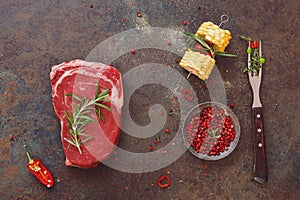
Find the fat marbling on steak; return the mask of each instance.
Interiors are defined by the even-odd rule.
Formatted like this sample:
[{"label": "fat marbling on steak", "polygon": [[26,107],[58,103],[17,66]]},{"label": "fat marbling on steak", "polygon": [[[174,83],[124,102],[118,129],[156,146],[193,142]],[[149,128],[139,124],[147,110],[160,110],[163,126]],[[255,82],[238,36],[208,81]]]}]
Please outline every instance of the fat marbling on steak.
[{"label": "fat marbling on steak", "polygon": [[[74,60],[72,61],[66,62],[53,66],[50,74],[50,78],[52,87],[52,100],[55,112],[60,120],[61,126],[61,138],[63,148],[66,158],[65,164],[68,166],[73,166],[81,168],[88,168],[95,167],[102,161],[108,157],[114,150],[115,145],[118,143],[120,133],[121,115],[121,109],[123,105],[123,92],[121,76],[120,72],[115,68],[99,63],[83,61],[84,60]],[[103,103],[113,111],[101,109],[101,112],[105,120],[103,121],[99,119],[97,114],[94,110],[87,114],[98,122],[89,122],[84,126],[85,132],[91,139],[80,145],[81,153],[79,152],[78,148],[68,143],[64,138],[71,140],[71,135],[69,131],[68,122],[66,115],[66,111],[73,113],[73,105],[77,103],[75,98],[65,95],[71,93],[81,98],[93,99],[97,87],[99,87],[99,93],[104,90],[109,89],[109,99]]]}]

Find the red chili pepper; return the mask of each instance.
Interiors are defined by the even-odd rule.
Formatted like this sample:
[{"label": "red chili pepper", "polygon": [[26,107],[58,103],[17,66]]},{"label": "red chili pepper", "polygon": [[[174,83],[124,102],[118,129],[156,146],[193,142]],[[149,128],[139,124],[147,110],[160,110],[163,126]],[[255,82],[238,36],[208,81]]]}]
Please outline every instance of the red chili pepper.
[{"label": "red chili pepper", "polygon": [[40,160],[36,158],[32,159],[29,154],[27,150],[26,145],[24,145],[24,149],[25,149],[28,160],[27,168],[42,184],[49,188],[51,188],[54,184],[54,180],[50,172],[43,164]]},{"label": "red chili pepper", "polygon": [[183,89],[182,93],[185,98],[185,99],[190,101],[193,100],[194,96],[192,92],[188,89]]},{"label": "red chili pepper", "polygon": [[254,49],[259,47],[259,41],[254,41],[256,40],[250,42],[250,48]]},{"label": "red chili pepper", "polygon": [[169,187],[171,182],[170,178],[166,175],[164,175],[160,177],[157,182],[160,188],[165,188]]}]

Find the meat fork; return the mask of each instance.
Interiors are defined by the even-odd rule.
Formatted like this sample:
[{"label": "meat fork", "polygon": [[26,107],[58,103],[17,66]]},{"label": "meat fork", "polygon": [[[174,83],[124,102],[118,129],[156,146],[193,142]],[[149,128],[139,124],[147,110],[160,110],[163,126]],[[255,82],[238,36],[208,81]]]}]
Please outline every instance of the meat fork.
[{"label": "meat fork", "polygon": [[[265,183],[268,179],[267,168],[266,155],[265,144],[265,140],[263,124],[263,113],[262,104],[260,100],[260,89],[262,74],[262,64],[260,64],[260,69],[258,75],[254,74],[250,71],[248,72],[248,76],[250,84],[252,89],[253,97],[253,102],[251,110],[252,112],[253,127],[252,134],[253,132],[254,155],[254,159],[253,176],[254,180],[260,183]],[[262,57],[261,45],[261,41],[259,41],[259,56]],[[248,54],[248,69],[250,65],[251,55],[252,54]],[[250,48],[250,41],[249,46]]]}]

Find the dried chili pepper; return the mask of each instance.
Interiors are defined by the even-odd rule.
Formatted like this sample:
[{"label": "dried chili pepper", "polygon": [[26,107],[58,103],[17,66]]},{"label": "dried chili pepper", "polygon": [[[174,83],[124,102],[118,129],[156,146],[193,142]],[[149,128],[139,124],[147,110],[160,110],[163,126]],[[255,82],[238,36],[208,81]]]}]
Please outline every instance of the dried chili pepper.
[{"label": "dried chili pepper", "polygon": [[165,188],[169,187],[171,182],[170,178],[166,175],[164,175],[160,177],[157,182],[159,187],[161,188]]},{"label": "dried chili pepper", "polygon": [[24,149],[25,149],[28,160],[27,168],[42,184],[49,188],[51,188],[54,184],[54,180],[51,173],[50,172],[43,164],[40,160],[36,158],[32,159],[28,153],[26,145],[24,145]]}]

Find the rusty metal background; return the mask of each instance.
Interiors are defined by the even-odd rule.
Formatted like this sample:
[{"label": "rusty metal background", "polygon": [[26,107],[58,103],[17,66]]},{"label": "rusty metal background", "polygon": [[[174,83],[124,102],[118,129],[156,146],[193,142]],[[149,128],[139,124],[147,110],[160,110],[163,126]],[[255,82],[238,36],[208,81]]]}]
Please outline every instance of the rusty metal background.
[{"label": "rusty metal background", "polygon": [[[268,1],[255,0],[247,4],[242,0],[218,0],[214,1],[186,0],[154,1],[117,0],[104,1],[47,0],[43,1],[27,0],[1,1],[0,8],[0,199],[295,199],[299,198],[300,160],[299,149],[300,109],[299,105],[300,95],[299,87],[300,83],[299,54],[300,50],[299,25],[299,2],[290,0]],[[224,81],[228,103],[235,103],[233,110],[240,120],[242,131],[240,141],[234,152],[223,160],[211,162],[199,160],[187,152],[175,162],[160,170],[142,174],[133,174],[121,172],[102,165],[96,168],[87,170],[65,167],[60,138],[60,125],[52,107],[49,74],[51,65],[78,58],[83,59],[99,43],[114,34],[134,28],[145,26],[163,27],[194,32],[201,23],[208,20],[219,24],[221,14],[227,14],[230,19],[223,27],[230,30],[233,37],[227,51],[238,55],[238,58],[217,58],[218,67]],[[262,86],[262,101],[265,107],[264,111],[269,180],[266,184],[258,184],[252,180],[253,159],[251,129],[250,108],[252,96],[246,75],[241,71],[246,64],[245,43],[238,38],[240,34],[263,40],[263,53],[267,59]],[[131,114],[139,124],[149,124],[148,109],[152,103],[160,103],[168,109],[173,109],[176,105],[164,90],[155,86],[138,90],[132,100]],[[157,50],[138,51],[133,55],[129,53],[116,60],[114,64],[123,72],[138,64],[152,62],[169,64],[186,76],[188,74],[175,63],[178,56]],[[39,184],[25,168],[27,162],[22,145],[28,143],[32,156],[40,158],[52,172],[56,181],[55,188],[48,189]],[[138,140],[122,133],[119,146],[135,152],[146,152],[153,138],[146,140]],[[197,91],[199,101],[208,101],[209,97],[204,83],[194,77],[190,77],[189,81]],[[172,130],[169,136],[162,135],[163,141],[154,148],[159,148],[171,139],[178,128],[177,124],[178,118],[170,115],[165,126]],[[156,184],[157,178],[163,174],[169,174],[172,182],[170,187],[162,190]],[[9,140],[10,135],[14,135],[14,141]],[[137,12],[141,13],[142,17],[137,17]],[[183,21],[187,21],[187,25],[183,26]]]}]

